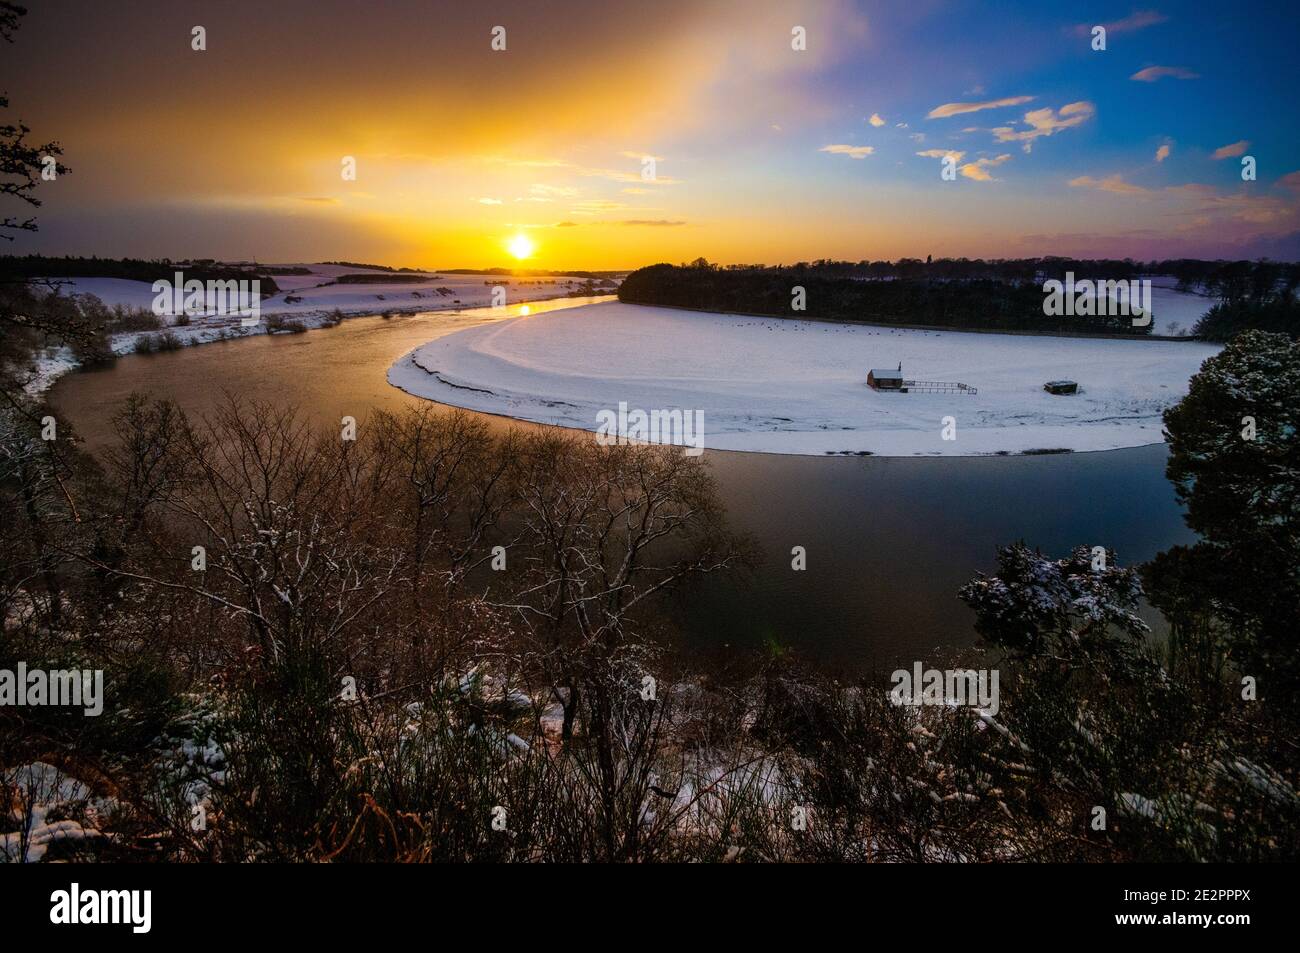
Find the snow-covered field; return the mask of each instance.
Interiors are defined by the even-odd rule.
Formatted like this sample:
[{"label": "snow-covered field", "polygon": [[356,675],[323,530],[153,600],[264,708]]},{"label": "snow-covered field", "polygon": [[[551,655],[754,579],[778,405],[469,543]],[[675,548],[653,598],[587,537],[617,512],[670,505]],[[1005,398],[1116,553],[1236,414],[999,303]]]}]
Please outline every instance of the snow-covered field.
[{"label": "snow-covered field", "polygon": [[[237,316],[212,314],[192,316],[188,325],[178,325],[173,317],[166,318],[167,327],[156,332],[128,332],[114,335],[110,343],[117,354],[131,354],[139,337],[169,333],[184,346],[264,333],[272,328],[268,319],[279,318],[308,330],[326,326],[338,312],[346,317],[390,312],[400,314],[492,306],[493,288],[505,287],[507,304],[567,296],[586,280],[580,277],[516,277],[485,274],[441,274],[426,272],[431,280],[418,282],[384,282],[360,284],[329,284],[342,275],[369,274],[384,276],[391,273],[360,267],[309,263],[310,275],[274,276],[281,293],[261,301],[261,321],[245,328]],[[151,282],[109,278],[56,278],[63,295],[90,294],[100,299],[105,305],[150,310],[155,298]],[[44,391],[60,376],[77,366],[68,348],[60,348],[43,355],[37,362],[36,375],[27,389],[34,394]]]},{"label": "snow-covered field", "polygon": [[[384,272],[364,268],[321,264],[301,266],[311,268],[311,275],[273,276],[281,292],[260,302],[263,317],[274,315],[299,319],[327,318],[336,308],[346,315],[373,314],[388,311],[400,313],[488,306],[492,303],[492,288],[498,285],[505,287],[508,303],[564,296],[583,282],[583,278],[557,277],[528,278],[479,274],[430,274],[430,280],[418,282],[397,281],[359,284],[329,284],[340,276],[355,274],[386,276]],[[149,282],[107,278],[60,278],[64,295],[91,293],[110,306],[117,305],[148,310],[156,297]],[[240,324],[226,319],[224,324]]]},{"label": "snow-covered field", "polygon": [[[1012,453],[1043,449],[1102,450],[1156,443],[1162,440],[1160,413],[1186,393],[1189,378],[1219,346],[1199,343],[927,331],[701,313],[614,303],[605,303],[469,328],[430,342],[400,359],[389,371],[390,382],[412,394],[456,406],[542,423],[596,431],[601,411],[662,410],[702,411],[706,448],[805,454],[866,453],[889,456]],[[886,393],[873,391],[864,383],[869,368],[896,368],[901,360],[905,379],[962,382],[978,389],[978,394]],[[1080,394],[1056,397],[1043,391],[1045,381],[1077,380]],[[956,439],[944,439],[945,417],[953,418]],[[1164,317],[1157,298],[1157,322]]]}]

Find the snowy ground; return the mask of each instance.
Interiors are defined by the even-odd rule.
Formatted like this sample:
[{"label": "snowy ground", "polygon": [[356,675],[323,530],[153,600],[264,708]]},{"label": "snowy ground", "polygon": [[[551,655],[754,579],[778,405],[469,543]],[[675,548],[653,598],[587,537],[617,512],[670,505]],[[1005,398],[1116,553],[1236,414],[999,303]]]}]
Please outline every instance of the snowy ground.
[{"label": "snowy ground", "polygon": [[[492,288],[498,284],[506,288],[508,303],[564,296],[585,280],[577,277],[525,278],[479,274],[431,275],[429,281],[355,284],[329,284],[342,275],[367,274],[383,276],[387,273],[365,268],[320,264],[303,266],[311,269],[311,275],[273,276],[280,293],[261,302],[262,317],[274,315],[298,319],[327,318],[336,308],[347,315],[380,313],[384,311],[411,312],[487,306],[491,303]],[[107,304],[149,309],[155,297],[149,282],[107,278],[62,278],[64,294],[91,293]],[[224,322],[238,326],[238,320]]]},{"label": "snowy ground", "polygon": [[[176,326],[174,318],[167,318],[168,328],[155,332],[131,332],[114,335],[111,342],[116,354],[132,354],[139,337],[169,332],[185,346],[268,332],[268,318],[278,317],[309,330],[327,325],[337,311],[349,316],[453,310],[490,306],[495,285],[505,287],[507,304],[563,297],[586,281],[579,277],[515,277],[484,274],[439,274],[429,271],[430,280],[416,283],[398,282],[332,285],[328,283],[345,274],[388,274],[374,269],[335,265],[309,264],[310,275],[274,276],[281,293],[261,301],[261,321],[245,328],[238,317],[217,315],[194,316],[188,326]],[[58,278],[63,295],[92,294],[108,305],[150,310],[155,298],[151,283],[113,278]],[[58,377],[77,366],[68,348],[48,350],[36,363],[36,376],[27,390],[32,394],[45,391]]]},{"label": "snowy ground", "polygon": [[[434,340],[403,357],[389,371],[389,381],[412,394],[468,409],[595,431],[600,411],[614,411],[625,401],[629,409],[702,411],[706,448],[805,454],[866,453],[889,456],[1013,453],[1042,449],[1105,450],[1160,442],[1162,410],[1185,395],[1189,379],[1218,346],[1192,342],[1101,339],[927,331],[711,314],[611,303],[605,303],[474,327]],[[896,368],[901,360],[906,379],[962,382],[979,389],[976,395],[878,393],[864,384],[868,368]],[[1077,380],[1080,394],[1053,396],[1041,389],[1046,380]],[[955,418],[956,440],[943,439],[944,417]],[[1157,322],[1165,319],[1157,299]]]},{"label": "snowy ground", "polygon": [[1199,319],[1214,303],[1213,299],[1203,294],[1177,291],[1177,279],[1167,276],[1152,277],[1152,304],[1155,317],[1153,333],[1159,335],[1171,335],[1188,334]]}]

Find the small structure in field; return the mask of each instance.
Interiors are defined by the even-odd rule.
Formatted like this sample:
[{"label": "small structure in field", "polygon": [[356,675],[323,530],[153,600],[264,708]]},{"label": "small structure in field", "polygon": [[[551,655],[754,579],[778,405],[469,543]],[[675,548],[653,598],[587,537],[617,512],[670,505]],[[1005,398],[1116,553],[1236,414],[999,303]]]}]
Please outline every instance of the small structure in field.
[{"label": "small structure in field", "polygon": [[867,378],[867,385],[878,391],[888,391],[902,393],[916,392],[921,393],[959,393],[972,395],[977,394],[977,389],[964,383],[940,381],[924,381],[904,379],[900,363],[897,370],[881,369],[870,369]]},{"label": "small structure in field", "polygon": [[903,380],[900,363],[898,371],[887,369],[873,369],[868,372],[867,381],[868,385],[877,390],[903,390]]},{"label": "small structure in field", "polygon": [[1050,381],[1044,384],[1044,390],[1055,395],[1067,395],[1076,394],[1078,390],[1078,386],[1077,382],[1066,380],[1058,380],[1056,381]]}]

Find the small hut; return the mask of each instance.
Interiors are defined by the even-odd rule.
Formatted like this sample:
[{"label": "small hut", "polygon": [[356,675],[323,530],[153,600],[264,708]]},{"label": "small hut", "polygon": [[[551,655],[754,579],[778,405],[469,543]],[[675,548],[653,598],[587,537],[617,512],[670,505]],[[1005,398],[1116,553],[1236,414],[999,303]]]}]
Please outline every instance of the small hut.
[{"label": "small hut", "polygon": [[1077,382],[1066,380],[1057,380],[1044,383],[1044,390],[1055,395],[1067,395],[1076,394],[1078,390],[1078,386]]},{"label": "small hut", "polygon": [[885,390],[898,391],[903,389],[903,377],[900,364],[899,370],[887,369],[870,369],[867,378],[867,384],[875,390]]}]

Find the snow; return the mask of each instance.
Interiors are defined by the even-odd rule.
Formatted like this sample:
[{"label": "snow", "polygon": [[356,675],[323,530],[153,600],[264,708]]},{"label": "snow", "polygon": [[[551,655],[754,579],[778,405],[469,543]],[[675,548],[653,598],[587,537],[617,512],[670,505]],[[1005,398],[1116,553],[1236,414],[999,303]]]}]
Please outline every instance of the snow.
[{"label": "snow", "polygon": [[60,376],[73,370],[79,366],[70,348],[66,346],[44,348],[36,354],[32,363],[32,376],[26,381],[25,390],[29,396],[35,396],[45,392]]},{"label": "snow", "polygon": [[[864,453],[887,456],[1015,453],[1039,449],[1106,450],[1161,442],[1161,412],[1186,394],[1189,379],[1220,346],[1196,342],[1111,339],[931,331],[691,312],[610,302],[493,323],[459,331],[419,347],[390,367],[388,381],[412,394],[459,407],[574,428],[597,430],[599,412],[618,409],[703,411],[707,448],[801,454]],[[906,379],[962,382],[978,389],[978,394],[881,393],[865,386],[869,367],[896,367],[901,360]],[[1079,381],[1080,394],[1060,397],[1044,392],[1043,383],[1060,377]],[[955,418],[955,439],[943,440],[944,417]],[[1164,320],[1157,296],[1157,322]]]},{"label": "snow", "polygon": [[1150,279],[1152,283],[1152,309],[1154,313],[1153,333],[1161,335],[1186,334],[1215,302],[1208,296],[1193,292],[1180,292],[1176,290],[1177,279],[1167,276],[1158,276]]},{"label": "snow", "polygon": [[[493,286],[505,286],[508,303],[564,296],[583,282],[583,278],[502,276],[478,273],[449,275],[427,272],[431,280],[416,282],[399,281],[359,284],[328,284],[343,274],[370,274],[382,276],[388,273],[368,269],[329,265],[304,265],[313,271],[310,275],[273,276],[281,292],[261,301],[262,316],[325,317],[337,309],[346,314],[375,314],[390,310],[399,313],[490,306]],[[151,282],[106,278],[60,278],[64,295],[91,293],[107,304],[150,310],[155,297]],[[290,303],[287,297],[301,298]],[[450,289],[447,295],[437,289]]]},{"label": "snow", "polygon": [[[429,270],[430,281],[389,283],[329,285],[341,275],[368,274],[384,276],[392,273],[360,267],[319,264],[289,265],[284,267],[307,267],[311,274],[273,276],[281,292],[261,301],[261,321],[245,328],[237,315],[194,316],[188,326],[175,325],[173,318],[166,318],[167,327],[158,331],[123,332],[113,335],[109,344],[117,355],[131,354],[140,338],[160,335],[165,331],[186,346],[269,332],[268,317],[278,316],[310,330],[328,325],[339,311],[345,317],[386,313],[405,314],[493,306],[492,293],[497,285],[506,288],[506,304],[565,297],[585,282],[583,277],[516,277],[483,273],[443,274]],[[110,307],[150,310],[156,297],[150,282],[98,277],[52,278],[65,296],[89,293]],[[34,396],[46,391],[57,378],[79,366],[67,348],[60,348],[37,355],[28,393]],[[288,296],[301,299],[289,303]],[[184,265],[176,266],[184,274]]]},{"label": "snow", "polygon": [[[84,821],[96,820],[113,809],[115,803],[110,799],[93,797],[85,785],[45,762],[33,762],[8,773],[12,794],[11,804],[6,805],[7,825],[16,829],[0,834],[0,862],[35,863],[43,860],[49,848],[59,841],[78,846],[102,835],[98,829]],[[80,814],[81,820],[68,817],[57,819],[51,815]]]}]

